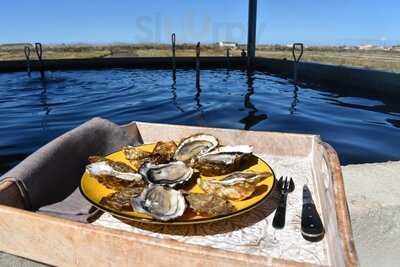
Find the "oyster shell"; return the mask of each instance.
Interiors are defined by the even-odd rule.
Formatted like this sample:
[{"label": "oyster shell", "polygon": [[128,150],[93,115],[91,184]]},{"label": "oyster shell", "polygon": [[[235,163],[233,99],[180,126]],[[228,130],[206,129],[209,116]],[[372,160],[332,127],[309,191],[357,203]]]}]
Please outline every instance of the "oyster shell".
[{"label": "oyster shell", "polygon": [[154,184],[165,185],[171,187],[182,184],[188,181],[193,175],[193,169],[187,166],[184,162],[180,161],[176,161],[165,164],[159,164],[159,165],[148,162],[143,164],[139,170],[140,174],[150,183]]},{"label": "oyster shell", "polygon": [[200,215],[211,216],[220,216],[232,213],[236,211],[235,207],[227,200],[215,195],[198,193],[185,193],[185,197],[188,202],[191,209],[196,213]]},{"label": "oyster shell", "polygon": [[106,196],[101,199],[100,204],[103,205],[108,208],[115,210],[122,211],[122,210],[126,211],[130,211],[132,210],[131,201],[132,198],[137,196],[140,195],[144,188],[142,187],[137,187],[133,188],[125,188],[120,191],[115,192],[110,194]]},{"label": "oyster shell", "polygon": [[199,179],[197,182],[198,184],[206,193],[216,195],[225,199],[234,200],[242,200],[247,198],[253,194],[256,189],[257,183],[261,180],[271,175],[271,173],[267,172],[236,172],[231,174],[220,180],[214,179]]},{"label": "oyster shell", "polygon": [[142,212],[149,215],[153,218],[160,220],[165,221],[171,220],[182,216],[186,208],[186,203],[182,193],[179,191],[171,188],[158,185],[151,185],[143,191],[140,196],[132,198],[131,203],[132,206],[135,211]]},{"label": "oyster shell", "polygon": [[145,184],[143,177],[132,168],[128,165],[122,162],[117,162],[98,156],[93,156],[88,159],[92,163],[86,166],[87,172],[96,179],[107,188],[116,190],[120,190],[124,188],[143,187]]},{"label": "oyster shell", "polygon": [[182,140],[181,141],[174,155],[174,159],[179,161],[190,162],[190,160],[197,156],[208,152],[217,147],[219,143],[217,138],[211,135],[207,134],[197,134],[188,137]]},{"label": "oyster shell", "polygon": [[199,170],[202,175],[209,176],[215,176],[230,173],[234,171],[239,169],[241,165],[252,153],[252,147],[247,145],[242,145],[238,146],[223,146],[216,149],[208,153],[202,155],[197,158],[194,167]]}]

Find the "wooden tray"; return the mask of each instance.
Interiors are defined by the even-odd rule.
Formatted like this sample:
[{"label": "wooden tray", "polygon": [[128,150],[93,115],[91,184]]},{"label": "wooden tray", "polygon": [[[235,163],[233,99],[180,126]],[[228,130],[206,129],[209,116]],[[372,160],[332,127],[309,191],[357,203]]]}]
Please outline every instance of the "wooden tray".
[{"label": "wooden tray", "polygon": [[[186,244],[171,240],[161,239],[123,231],[87,224],[82,224],[58,218],[23,210],[24,202],[17,184],[11,181],[0,183],[0,217],[0,250],[9,253],[54,265],[63,266],[171,266],[179,265],[186,266],[297,266],[310,265],[303,262],[288,261],[278,258],[264,257],[231,252],[207,247]],[[199,131],[210,133],[226,141],[227,146],[238,142],[253,145],[256,149],[255,153],[267,152],[272,155],[287,156],[310,157],[312,164],[314,194],[319,204],[326,231],[325,238],[328,244],[329,263],[333,266],[358,266],[358,260],[353,241],[351,226],[339,160],[333,148],[320,140],[318,136],[265,132],[260,132],[154,124],[137,122],[121,127],[133,133],[138,130],[143,138],[144,143],[150,143],[161,140],[178,140],[183,137]]]}]

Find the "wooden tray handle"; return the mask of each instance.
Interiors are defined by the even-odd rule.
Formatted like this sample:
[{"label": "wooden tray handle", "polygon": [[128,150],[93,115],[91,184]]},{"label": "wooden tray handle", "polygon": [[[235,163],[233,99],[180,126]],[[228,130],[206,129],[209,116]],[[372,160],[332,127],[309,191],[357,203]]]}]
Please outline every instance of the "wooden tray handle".
[{"label": "wooden tray handle", "polygon": [[343,177],[338,156],[336,152],[329,144],[322,142],[322,145],[324,149],[324,157],[326,161],[328,170],[330,173],[332,178],[331,183],[332,183],[335,196],[335,203],[337,216],[337,220],[339,232],[342,241],[342,245],[344,249],[346,266],[353,267],[359,266],[358,258],[354,243],[352,228],[350,218],[349,211],[347,203]]}]

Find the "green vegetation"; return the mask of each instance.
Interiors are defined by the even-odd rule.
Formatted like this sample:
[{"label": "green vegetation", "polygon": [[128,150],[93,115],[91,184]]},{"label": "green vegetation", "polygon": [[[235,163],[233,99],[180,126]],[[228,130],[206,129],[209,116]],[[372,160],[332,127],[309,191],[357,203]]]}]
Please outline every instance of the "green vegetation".
[{"label": "green vegetation", "polygon": [[[397,72],[400,72],[400,47],[395,47],[390,50],[386,50],[377,48],[372,48],[363,50],[356,47],[328,47],[320,46],[318,47],[307,47],[304,52],[303,61],[342,65],[353,66]],[[82,58],[126,57],[166,57],[171,55],[171,49],[169,45],[159,44],[122,44],[100,45],[74,44],[76,45],[43,45],[44,54],[42,58],[47,59]],[[259,45],[257,48],[257,56],[262,57],[292,60],[292,55],[291,48],[286,46],[276,45]],[[23,45],[13,44],[15,45],[4,45],[0,46],[0,60],[21,60],[25,59]],[[216,45],[202,45],[201,56],[225,56],[227,50]],[[195,44],[179,44],[176,49],[176,56],[195,56]],[[242,45],[230,51],[231,56],[240,56]],[[31,59],[36,57],[32,46]]]}]

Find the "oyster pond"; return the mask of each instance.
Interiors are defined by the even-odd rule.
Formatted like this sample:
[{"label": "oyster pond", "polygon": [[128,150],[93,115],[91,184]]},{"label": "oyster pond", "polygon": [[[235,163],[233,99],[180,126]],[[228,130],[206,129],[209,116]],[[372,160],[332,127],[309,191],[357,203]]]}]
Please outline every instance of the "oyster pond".
[{"label": "oyster pond", "polygon": [[400,105],[395,98],[381,98],[364,93],[362,95],[343,88],[332,90],[306,85],[295,86],[285,79],[257,71],[250,73],[245,71],[220,69],[214,70],[202,70],[200,86],[195,83],[195,70],[178,70],[174,82],[171,70],[137,69],[111,69],[107,70],[88,70],[47,72],[47,81],[40,81],[38,73],[33,73],[30,79],[25,72],[0,74],[0,174],[5,172],[38,148],[63,133],[98,115],[119,124],[127,123],[133,120],[142,121],[242,129],[260,131],[273,131],[320,134],[323,140],[331,144],[338,151],[342,164],[399,160],[400,152],[395,146],[400,138]]}]

